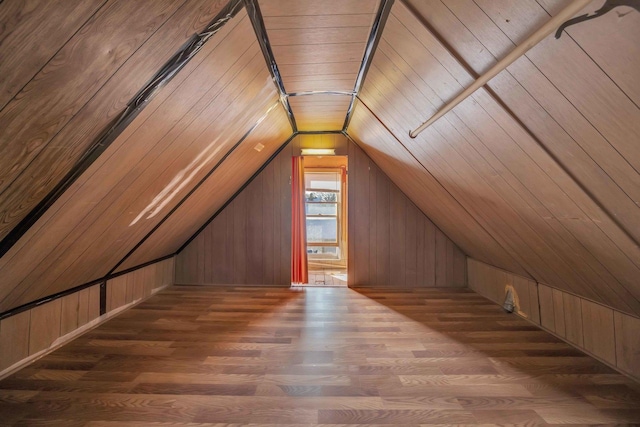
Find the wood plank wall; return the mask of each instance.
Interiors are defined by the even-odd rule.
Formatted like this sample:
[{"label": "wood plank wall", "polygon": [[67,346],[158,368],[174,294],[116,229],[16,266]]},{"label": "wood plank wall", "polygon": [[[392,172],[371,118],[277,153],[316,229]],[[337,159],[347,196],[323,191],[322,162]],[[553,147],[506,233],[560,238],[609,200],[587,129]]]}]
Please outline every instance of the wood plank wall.
[{"label": "wood plank wall", "polygon": [[107,286],[107,296],[106,313],[100,317],[100,285],[98,284],[0,320],[0,379],[35,359],[69,341],[85,331],[105,321],[129,306],[137,304],[158,290],[173,283],[174,270],[174,259],[170,258],[141,268],[108,281]]},{"label": "wood plank wall", "polygon": [[202,30],[224,5],[226,1],[190,0],[181,2],[166,0],[144,0],[133,2],[126,0],[53,0],[32,2],[16,1],[0,1],[0,21],[2,25],[2,38],[0,45],[0,130],[0,239],[7,235],[65,175],[105,127],[122,112],[126,104],[182,45],[191,35]]},{"label": "wood plank wall", "polygon": [[451,286],[464,287],[466,283],[465,254],[431,222],[373,162],[362,150],[339,134],[320,135],[299,135],[220,214],[176,257],[176,283],[193,284],[245,284],[290,285],[290,156],[299,153],[300,148],[327,147],[336,149],[336,154],[349,154],[348,180],[349,284],[357,286]]},{"label": "wood plank wall", "polygon": [[[424,206],[437,197],[445,207],[433,206],[428,210],[450,210],[451,216],[430,215],[470,256],[631,314],[640,315],[640,251],[639,162],[640,109],[631,100],[637,92],[638,81],[624,76],[637,74],[640,58],[625,40],[638,34],[640,14],[630,8],[616,19],[616,14],[571,27],[558,41],[551,35],[413,140],[408,134],[452,98],[543,23],[566,1],[468,0],[444,1],[395,1],[365,81],[348,131],[382,168],[396,171],[388,174],[402,187],[416,185],[415,193],[408,192],[417,205]],[[389,158],[384,164],[373,150],[378,146]],[[473,235],[461,232],[470,223]],[[617,54],[603,54],[609,47]]]},{"label": "wood plank wall", "polygon": [[358,146],[352,143],[349,147],[349,251],[348,280],[350,285],[360,286],[405,287],[466,287],[466,255],[438,228],[416,206]]},{"label": "wood plank wall", "polygon": [[291,192],[290,181],[293,144],[291,141],[240,194],[220,212],[176,258],[176,284],[232,284],[275,285],[290,286],[291,220]]},{"label": "wood plank wall", "polygon": [[[185,199],[219,162],[232,160],[226,156],[232,149],[240,150],[237,144],[256,144],[255,138],[244,138],[269,111],[275,113],[262,123],[265,138],[272,136],[278,147],[292,131],[288,123],[277,120],[278,93],[271,79],[250,21],[245,11],[230,20],[155,97],[127,128],[0,260],[0,312],[103,278],[146,236]],[[137,265],[160,258],[148,252],[137,258]],[[232,180],[228,180],[231,195],[237,188]],[[259,167],[251,170],[251,164],[247,162],[248,176]],[[222,191],[218,200],[222,203],[227,199]],[[169,255],[173,251],[166,251],[159,256]],[[255,145],[241,148],[253,149]]]},{"label": "wood plank wall", "polygon": [[507,287],[512,287],[516,296],[516,314],[521,316],[619,371],[640,380],[640,340],[637,335],[640,330],[640,318],[629,315],[609,307],[489,265],[468,257],[468,275],[469,287],[476,292],[501,305],[504,301]]}]

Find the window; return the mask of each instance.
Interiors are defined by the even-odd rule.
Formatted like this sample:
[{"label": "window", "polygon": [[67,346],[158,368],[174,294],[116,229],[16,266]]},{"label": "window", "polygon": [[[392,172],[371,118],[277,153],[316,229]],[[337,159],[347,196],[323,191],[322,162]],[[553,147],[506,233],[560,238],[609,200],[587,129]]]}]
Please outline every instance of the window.
[{"label": "window", "polygon": [[339,254],[340,225],[341,179],[341,171],[324,170],[322,171],[305,171],[305,183],[306,195],[305,200],[308,252],[312,257],[325,258],[338,258]]}]

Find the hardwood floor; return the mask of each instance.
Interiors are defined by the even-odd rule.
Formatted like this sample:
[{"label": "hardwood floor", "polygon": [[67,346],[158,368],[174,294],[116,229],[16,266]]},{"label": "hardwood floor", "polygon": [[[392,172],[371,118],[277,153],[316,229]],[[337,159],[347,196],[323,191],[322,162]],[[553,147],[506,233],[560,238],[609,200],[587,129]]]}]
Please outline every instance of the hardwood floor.
[{"label": "hardwood floor", "polygon": [[6,379],[0,382],[0,425],[120,426],[125,425],[199,425],[207,423],[226,425],[394,424],[399,425],[464,424],[508,424],[512,425],[640,423],[640,385],[520,319],[471,291],[436,289],[402,290],[330,288],[284,289],[280,288],[186,287],[171,287]]}]

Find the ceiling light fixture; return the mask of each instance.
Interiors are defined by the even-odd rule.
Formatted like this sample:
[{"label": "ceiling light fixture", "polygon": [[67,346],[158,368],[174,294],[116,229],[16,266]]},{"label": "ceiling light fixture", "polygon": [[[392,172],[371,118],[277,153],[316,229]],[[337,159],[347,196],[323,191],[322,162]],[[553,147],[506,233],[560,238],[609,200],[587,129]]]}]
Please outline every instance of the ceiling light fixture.
[{"label": "ceiling light fixture", "polygon": [[305,148],[301,149],[301,151],[302,156],[309,155],[314,155],[318,156],[327,155],[335,155],[335,149],[313,148]]}]

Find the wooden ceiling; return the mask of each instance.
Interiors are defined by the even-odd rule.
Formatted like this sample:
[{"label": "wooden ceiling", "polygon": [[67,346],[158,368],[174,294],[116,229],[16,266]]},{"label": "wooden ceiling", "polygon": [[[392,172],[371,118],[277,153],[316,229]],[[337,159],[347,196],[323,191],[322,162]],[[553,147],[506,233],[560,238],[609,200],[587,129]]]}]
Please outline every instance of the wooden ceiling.
[{"label": "wooden ceiling", "polygon": [[[569,28],[559,41],[550,36],[413,140],[408,134],[564,6],[567,1],[417,1],[395,2],[366,80],[348,132],[431,218],[471,256],[514,272],[526,273],[537,280],[630,313],[640,314],[640,174],[640,110],[637,105],[640,82],[636,77],[640,64],[637,44],[629,40],[640,40],[640,14],[630,8],[619,8],[617,12]],[[597,9],[601,4],[592,4],[587,10]]]},{"label": "wooden ceiling", "polygon": [[[260,5],[270,43],[288,94],[298,94],[304,92],[353,92],[379,1],[375,0],[259,0]],[[289,100],[299,131],[342,130],[351,100],[351,95],[328,95],[319,93],[305,96],[291,96]]]},{"label": "wooden ceiling", "polygon": [[[640,315],[640,79],[640,12],[622,6],[603,16],[568,28],[559,40],[548,37],[414,140],[408,134],[567,4],[568,0],[395,0],[356,104],[348,133],[434,223],[471,257],[632,314]],[[0,312],[102,277],[115,268],[120,271],[176,252],[293,134],[250,21],[243,10],[215,35],[90,167],[0,259]],[[199,32],[225,7],[225,0],[55,0],[26,2],[9,0],[0,3],[0,239],[6,237],[75,166],[87,149],[164,63],[195,33]],[[378,0],[258,0],[272,49],[299,131],[342,130],[373,22],[380,5]],[[595,0],[584,12],[596,10],[603,2]]]},{"label": "wooden ceiling", "polygon": [[[225,25],[149,104],[142,112],[108,148],[0,260],[2,283],[0,287],[0,312],[102,277],[112,269],[173,211],[181,218],[187,208],[192,218],[200,217],[186,228],[174,227],[168,237],[177,236],[177,240],[152,248],[166,255],[173,252],[209,217],[247,180],[292,133],[249,19],[243,10]],[[144,245],[132,258],[147,263],[156,252],[146,253]],[[202,28],[201,15],[192,10],[193,15],[184,21]],[[191,192],[208,191],[208,200],[188,198]],[[125,7],[132,2],[122,0],[117,14],[134,14]],[[149,4],[150,14],[158,15],[151,5],[161,4],[154,1]],[[146,21],[140,16],[134,21],[142,26]],[[54,157],[49,168],[58,167]],[[265,146],[258,151],[254,149],[258,143]],[[193,32],[192,26],[181,30]]]}]

